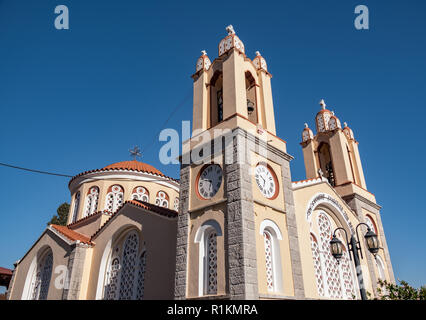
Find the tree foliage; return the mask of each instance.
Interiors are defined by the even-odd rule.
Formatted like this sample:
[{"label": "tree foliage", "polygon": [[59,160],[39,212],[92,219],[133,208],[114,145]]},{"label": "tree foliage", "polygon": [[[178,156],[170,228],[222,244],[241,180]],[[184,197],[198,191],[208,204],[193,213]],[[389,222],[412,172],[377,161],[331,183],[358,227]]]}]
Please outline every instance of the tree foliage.
[{"label": "tree foliage", "polygon": [[69,215],[70,206],[68,203],[64,203],[60,205],[57,210],[57,215],[54,215],[50,221],[49,220],[48,225],[53,224],[59,225],[63,225],[63,226],[67,224],[68,215]]},{"label": "tree foliage", "polygon": [[377,289],[379,295],[379,299],[384,300],[426,300],[426,286],[422,286],[421,288],[417,289],[410,286],[407,282],[402,280],[398,280],[401,285],[391,283],[385,280],[379,280],[378,283],[379,287]]}]

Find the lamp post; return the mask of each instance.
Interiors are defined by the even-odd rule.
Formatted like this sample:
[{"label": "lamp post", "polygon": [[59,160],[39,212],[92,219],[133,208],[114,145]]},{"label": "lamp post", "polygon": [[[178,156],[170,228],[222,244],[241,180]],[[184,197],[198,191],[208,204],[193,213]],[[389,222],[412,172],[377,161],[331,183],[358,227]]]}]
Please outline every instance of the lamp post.
[{"label": "lamp post", "polygon": [[[343,255],[343,244],[341,240],[336,237],[336,232],[339,230],[343,230],[345,234],[346,242],[347,247],[349,252],[352,252],[354,259],[355,266],[360,289],[360,292],[362,300],[367,300],[366,292],[364,287],[363,280],[362,271],[360,265],[360,260],[358,250],[362,259],[363,257],[361,246],[358,234],[358,229],[360,225],[365,225],[367,228],[367,232],[364,236],[368,250],[375,256],[378,252],[380,248],[379,245],[379,241],[377,236],[366,223],[359,223],[355,229],[356,237],[352,234],[349,242],[348,237],[346,230],[344,228],[340,227],[334,230],[333,237],[330,242],[331,252],[334,258],[339,262]],[[350,253],[349,255],[350,260],[352,260]]]}]

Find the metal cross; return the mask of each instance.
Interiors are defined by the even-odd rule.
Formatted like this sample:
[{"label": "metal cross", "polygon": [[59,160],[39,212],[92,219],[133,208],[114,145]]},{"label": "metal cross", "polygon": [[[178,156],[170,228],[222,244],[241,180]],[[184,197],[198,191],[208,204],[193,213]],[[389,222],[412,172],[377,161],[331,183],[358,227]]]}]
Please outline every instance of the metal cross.
[{"label": "metal cross", "polygon": [[135,158],[134,159],[135,161],[137,157],[142,157],[142,155],[140,151],[140,148],[137,146],[133,147],[135,148],[129,150],[131,156]]}]

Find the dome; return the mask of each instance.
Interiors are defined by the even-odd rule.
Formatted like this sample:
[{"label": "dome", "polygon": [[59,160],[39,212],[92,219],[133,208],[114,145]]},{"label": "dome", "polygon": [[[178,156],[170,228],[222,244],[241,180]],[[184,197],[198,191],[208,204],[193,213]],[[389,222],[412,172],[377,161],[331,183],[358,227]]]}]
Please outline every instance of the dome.
[{"label": "dome", "polygon": [[352,129],[349,127],[348,126],[346,122],[344,122],[344,126],[345,126],[343,130],[343,131],[348,138],[354,140],[354,135]]},{"label": "dome", "polygon": [[224,39],[223,38],[219,44],[219,56],[223,55],[224,54],[233,48],[234,48],[241,52],[241,53],[245,53],[244,45],[240,39],[236,35],[232,25],[229,25],[226,29],[228,33],[228,37],[227,35]]},{"label": "dome", "polygon": [[305,123],[305,127],[302,133],[302,142],[305,142],[313,139],[314,137],[312,130],[309,128],[307,123]]},{"label": "dome", "polygon": [[254,64],[257,70],[263,70],[267,71],[267,66],[266,61],[261,55],[259,51],[256,51],[256,56],[253,60],[253,64]]},{"label": "dome", "polygon": [[330,117],[329,124],[329,130],[334,130],[338,128],[341,129],[341,125],[340,121],[334,114],[334,112],[332,112],[332,116]]},{"label": "dome", "polygon": [[100,170],[108,170],[115,169],[130,170],[144,172],[162,176],[164,176],[164,174],[160,171],[154,167],[148,164],[134,160],[130,160],[132,161],[125,161],[114,163],[103,168]]},{"label": "dome", "polygon": [[330,110],[326,109],[326,105],[323,99],[319,102],[322,108],[323,109],[319,111],[316,116],[316,124],[317,132],[325,132],[329,130],[329,123],[330,119],[333,115],[333,114]]},{"label": "dome", "polygon": [[198,59],[196,65],[196,72],[198,72],[201,70],[206,70],[206,71],[210,68],[211,64],[211,62],[205,50],[201,50],[202,54]]}]

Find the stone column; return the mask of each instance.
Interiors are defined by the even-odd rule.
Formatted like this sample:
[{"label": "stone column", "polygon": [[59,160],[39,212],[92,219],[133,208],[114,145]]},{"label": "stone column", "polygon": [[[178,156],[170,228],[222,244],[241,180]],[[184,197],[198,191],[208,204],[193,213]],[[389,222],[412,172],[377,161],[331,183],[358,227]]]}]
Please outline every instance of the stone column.
[{"label": "stone column", "polygon": [[186,299],[187,265],[188,240],[189,216],[189,198],[190,176],[190,165],[181,165],[180,178],[179,213],[177,227],[176,261],[175,280],[175,288],[174,293],[175,299]]}]

